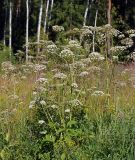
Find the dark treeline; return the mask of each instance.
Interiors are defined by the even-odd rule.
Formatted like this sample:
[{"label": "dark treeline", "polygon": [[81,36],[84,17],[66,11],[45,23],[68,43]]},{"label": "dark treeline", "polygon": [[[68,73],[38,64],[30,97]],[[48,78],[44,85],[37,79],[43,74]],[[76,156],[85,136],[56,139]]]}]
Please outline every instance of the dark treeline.
[{"label": "dark treeline", "polygon": [[[55,1],[49,0],[43,0],[43,7],[42,24],[42,28],[43,28],[45,20],[46,19],[47,23],[47,31],[50,31],[49,28],[54,25],[62,25],[67,30],[71,29],[75,27],[79,27],[83,26],[84,22],[85,14],[87,12],[86,20],[85,26],[86,25],[90,25],[94,26],[94,23],[96,10],[98,10],[98,14],[97,25],[102,25],[107,23],[107,16],[108,0],[53,0]],[[12,4],[12,8],[11,6],[12,14],[12,46],[15,50],[19,49],[25,44],[26,26],[26,12],[27,14],[26,5],[26,0],[1,0],[0,11],[0,39],[2,42],[5,38],[5,40],[7,47],[9,43],[9,31],[10,1]],[[133,28],[135,27],[135,4],[134,0],[112,0],[111,2],[112,8],[111,12],[112,24],[115,27],[121,30]],[[37,34],[37,30],[38,22],[41,0],[30,0],[28,1],[29,5],[29,37],[35,36]],[[47,4],[49,1],[48,10],[47,12],[47,5]],[[86,10],[88,4],[88,11],[87,11]],[[46,13],[47,13],[47,17],[46,17]]]}]

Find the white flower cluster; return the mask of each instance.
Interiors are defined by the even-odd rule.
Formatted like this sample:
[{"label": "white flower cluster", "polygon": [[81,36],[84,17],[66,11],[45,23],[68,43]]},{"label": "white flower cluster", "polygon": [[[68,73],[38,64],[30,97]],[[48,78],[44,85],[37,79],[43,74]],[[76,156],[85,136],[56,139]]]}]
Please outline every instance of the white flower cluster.
[{"label": "white flower cluster", "polygon": [[90,58],[86,58],[79,60],[86,65],[89,65],[91,62]]},{"label": "white flower cluster", "polygon": [[135,29],[130,29],[132,30],[128,30],[127,33],[130,34],[135,34]]},{"label": "white flower cluster", "polygon": [[65,49],[61,51],[60,54],[61,57],[73,57],[74,55],[74,53],[69,49]]},{"label": "white flower cluster", "polygon": [[35,82],[43,83],[47,83],[49,81],[45,78],[42,78],[42,77],[36,80],[38,81]]},{"label": "white flower cluster", "polygon": [[68,107],[66,110],[65,108],[65,113],[70,113],[70,109]]},{"label": "white flower cluster", "polygon": [[40,124],[44,124],[46,122],[43,120],[39,120],[38,123]]},{"label": "white flower cluster", "polygon": [[113,29],[112,27],[111,32],[112,35],[117,37],[120,33],[120,31],[114,28]]},{"label": "white flower cluster", "polygon": [[132,29],[127,31],[128,34],[132,34],[135,33],[135,29]]},{"label": "white flower cluster", "polygon": [[30,109],[34,107],[36,102],[35,100],[34,100],[30,102],[29,107]]},{"label": "white flower cluster", "polygon": [[6,72],[6,73],[9,72],[9,73],[14,71],[16,69],[14,65],[9,61],[5,61],[7,62],[4,62],[1,64],[2,70]]},{"label": "white flower cluster", "polygon": [[125,50],[126,50],[127,47],[125,46],[113,46],[115,47],[111,47],[110,51],[113,53],[116,53],[121,52]]},{"label": "white flower cluster", "polygon": [[91,60],[95,60],[102,61],[105,59],[100,53],[96,52],[91,52],[93,53],[90,53],[89,57]]},{"label": "white flower cluster", "polygon": [[75,68],[73,69],[78,69],[82,68],[82,69],[86,67],[86,64],[81,61],[77,61],[75,62],[73,67]]},{"label": "white flower cluster", "polygon": [[87,71],[91,72],[92,73],[98,72],[97,73],[101,72],[101,68],[96,66],[92,66],[88,68],[87,67]]},{"label": "white flower cluster", "polygon": [[55,44],[50,44],[52,45],[48,45],[47,48],[47,52],[52,54],[56,53],[58,48],[57,47]]},{"label": "white flower cluster", "polygon": [[80,32],[79,28],[74,28],[73,31],[76,32]]},{"label": "white flower cluster", "polygon": [[121,32],[118,30],[114,28],[109,24],[107,24],[103,26],[101,30],[102,32],[107,33],[110,35],[114,36],[118,36]]},{"label": "white flower cluster", "polygon": [[85,77],[89,75],[89,72],[85,71],[82,72],[78,75],[81,77]]},{"label": "white flower cluster", "polygon": [[75,49],[73,48],[77,49],[81,49],[83,47],[79,44],[80,43],[74,40],[70,40],[69,42],[69,46],[68,44],[67,47],[73,49],[71,48]]},{"label": "white flower cluster", "polygon": [[60,73],[56,73],[54,76],[55,79],[66,79],[67,77],[68,76],[63,73],[59,72]]},{"label": "white flower cluster", "polygon": [[46,66],[41,64],[35,64],[34,68],[34,72],[42,71],[46,69]]},{"label": "white flower cluster", "polygon": [[69,100],[69,104],[75,107],[84,105],[77,99],[75,99],[70,101]]},{"label": "white flower cluster", "polygon": [[121,41],[122,44],[128,46],[126,47],[131,47],[133,44],[133,40],[130,38],[126,38],[122,40]]},{"label": "white flower cluster", "polygon": [[78,87],[77,83],[73,83],[72,82],[71,87],[77,89],[75,88],[79,88]]},{"label": "white flower cluster", "polygon": [[26,64],[21,66],[24,73],[30,73],[32,70],[33,72],[33,70],[35,67],[33,63],[28,63]]},{"label": "white flower cluster", "polygon": [[95,91],[90,95],[95,96],[103,96],[104,94],[104,92],[102,91]]},{"label": "white flower cluster", "polygon": [[87,29],[82,29],[82,33],[81,36],[82,38],[87,37],[89,37],[93,34],[91,30]]},{"label": "white flower cluster", "polygon": [[44,106],[45,104],[46,106],[46,103],[43,99],[42,101],[41,99],[40,104]]},{"label": "white flower cluster", "polygon": [[53,31],[57,32],[61,32],[64,31],[64,28],[65,27],[56,25],[52,27]]},{"label": "white flower cluster", "polygon": [[105,42],[106,41],[106,37],[105,33],[99,32],[98,31],[97,36],[98,36],[97,41],[100,45],[103,45]]},{"label": "white flower cluster", "polygon": [[58,109],[58,105],[53,104],[54,105],[49,106],[53,109]]},{"label": "white flower cluster", "polygon": [[119,34],[121,35],[118,35],[119,40],[120,39],[125,38],[125,35],[123,34]]},{"label": "white flower cluster", "polygon": [[110,31],[112,28],[113,27],[109,24],[104,25],[102,28],[104,31]]}]

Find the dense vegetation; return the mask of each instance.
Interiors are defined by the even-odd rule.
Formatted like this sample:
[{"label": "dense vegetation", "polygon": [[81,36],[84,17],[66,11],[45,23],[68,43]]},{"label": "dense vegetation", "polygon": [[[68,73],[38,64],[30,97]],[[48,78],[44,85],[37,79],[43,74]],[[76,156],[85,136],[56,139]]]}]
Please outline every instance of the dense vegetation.
[{"label": "dense vegetation", "polygon": [[[84,23],[84,18],[86,10],[88,5],[88,12],[86,18],[86,25],[94,26],[96,10],[98,10],[97,26],[105,25],[108,21],[107,20],[107,16],[108,0],[55,0],[50,0],[48,11],[46,17],[47,0],[43,0],[43,6],[42,25],[43,27],[45,19],[47,19],[47,31],[50,32],[52,31],[52,26],[57,25],[61,25],[67,30],[72,29],[76,27],[82,27]],[[10,2],[12,3],[11,7],[12,13],[12,46],[15,51],[22,48],[25,43],[26,25],[26,12],[27,14],[26,0],[1,0],[0,11],[0,17],[1,21],[0,26],[0,39],[2,42],[4,38],[7,46],[9,43],[9,23],[10,15],[9,17],[10,11]],[[121,30],[119,31],[124,31],[125,29],[129,29],[134,28],[135,24],[135,17],[134,19],[135,11],[135,4],[133,0],[112,0],[111,14],[112,20],[112,25],[116,28]],[[29,0],[29,33],[30,39],[37,34],[38,21],[41,2],[41,0]],[[53,7],[51,6],[53,2]],[[89,2],[89,6],[87,3]]]},{"label": "dense vegetation", "polygon": [[1,1],[0,12],[1,18],[0,29],[0,36],[1,40],[0,49],[0,160],[135,160],[135,77],[134,64],[135,32],[134,28],[135,24],[134,14],[135,4],[131,1],[91,0],[82,0],[78,1],[72,0],[48,0],[44,1],[40,0],[25,0],[7,1]]}]

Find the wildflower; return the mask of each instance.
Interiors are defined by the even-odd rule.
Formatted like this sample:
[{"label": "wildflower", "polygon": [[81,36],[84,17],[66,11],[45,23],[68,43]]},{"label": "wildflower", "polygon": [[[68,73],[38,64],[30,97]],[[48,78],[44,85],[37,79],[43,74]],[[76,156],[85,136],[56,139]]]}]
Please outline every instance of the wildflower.
[{"label": "wildflower", "polygon": [[78,87],[77,83],[73,83],[70,85],[74,88],[78,88]]},{"label": "wildflower", "polygon": [[57,73],[54,75],[54,78],[59,79],[66,79],[67,77],[68,76],[63,73],[59,73],[61,72]]},{"label": "wildflower", "polygon": [[130,38],[126,38],[122,40],[121,39],[121,44],[128,46],[126,47],[131,47],[133,44],[133,40]]},{"label": "wildflower", "polygon": [[134,34],[130,34],[129,37],[131,38],[135,37],[135,32]]},{"label": "wildflower", "polygon": [[87,29],[82,28],[84,29],[82,29],[81,39],[83,39],[85,37],[89,37],[93,34],[91,30]]},{"label": "wildflower", "polygon": [[133,34],[135,34],[135,29],[131,29],[126,32],[130,35]]},{"label": "wildflower", "polygon": [[58,108],[58,106],[54,104],[55,105],[51,105],[51,108],[56,109]]},{"label": "wildflower", "polygon": [[90,95],[95,96],[103,96],[104,94],[104,92],[102,91],[95,91]]},{"label": "wildflower", "polygon": [[69,43],[70,44],[66,46],[69,47],[71,49],[81,49],[82,47],[79,43],[79,42],[74,40],[70,40]]},{"label": "wildflower", "polygon": [[105,59],[100,53],[96,52],[92,52],[91,54],[90,52],[89,58],[92,60],[96,60],[101,61]]},{"label": "wildflower", "polygon": [[26,76],[22,76],[21,79],[23,79],[23,80],[27,78]]},{"label": "wildflower", "polygon": [[120,39],[125,38],[125,35],[123,34],[121,34],[117,37]]},{"label": "wildflower", "polygon": [[71,104],[71,105],[77,107],[78,106],[82,106],[82,104],[78,99],[74,99],[74,100],[68,102]]},{"label": "wildflower", "polygon": [[81,59],[81,62],[85,64],[85,65],[89,65],[91,63],[91,59],[89,58],[84,58],[86,59]]},{"label": "wildflower", "polygon": [[73,57],[74,56],[73,52],[69,49],[65,49],[61,51],[60,54],[61,57]]},{"label": "wildflower", "polygon": [[31,100],[29,107],[30,109],[33,108],[36,102],[33,100],[32,102]]},{"label": "wildflower", "polygon": [[47,132],[48,131],[42,131],[39,133],[45,135]]},{"label": "wildflower", "polygon": [[49,81],[45,78],[40,78],[35,82],[46,83]]},{"label": "wildflower", "polygon": [[9,73],[14,71],[16,69],[15,66],[9,61],[5,61],[7,62],[3,62],[1,65],[2,67],[2,70]]},{"label": "wildflower", "polygon": [[70,109],[66,109],[65,112],[66,113],[70,113]]},{"label": "wildflower", "polygon": [[35,91],[31,94],[36,95],[37,95],[37,92]]},{"label": "wildflower", "polygon": [[58,48],[57,47],[55,44],[50,44],[52,45],[48,45],[47,48],[47,52],[53,54],[55,54]]},{"label": "wildflower", "polygon": [[37,91],[41,93],[46,92],[48,90],[42,86],[41,86],[37,88]]},{"label": "wildflower", "polygon": [[81,77],[85,77],[89,75],[90,74],[86,71],[84,71],[80,73],[79,76]]},{"label": "wildflower", "polygon": [[46,122],[43,120],[39,120],[38,123],[40,124],[44,124]]},{"label": "wildflower", "polygon": [[110,24],[106,24],[106,26],[105,24],[103,28],[105,29],[105,31],[109,31],[113,28],[112,27]]},{"label": "wildflower", "polygon": [[64,31],[64,28],[65,27],[56,25],[52,27],[53,31],[57,32],[61,32]]},{"label": "wildflower", "polygon": [[42,105],[46,105],[46,103],[43,99],[42,101],[40,101],[41,106]]},{"label": "wildflower", "polygon": [[18,95],[14,94],[9,97],[13,100],[16,100],[20,97]]},{"label": "wildflower", "polygon": [[51,71],[55,73],[59,72],[60,71],[56,68],[51,70]]},{"label": "wildflower", "polygon": [[88,68],[87,67],[87,71],[94,73],[97,72],[101,72],[101,68],[96,66],[92,66]]},{"label": "wildflower", "polygon": [[35,72],[42,71],[46,69],[46,66],[41,64],[35,64],[35,69],[34,67],[35,71]]},{"label": "wildflower", "polygon": [[124,46],[114,46],[116,47],[111,47],[110,51],[112,51],[114,53],[125,51],[124,50],[128,47]]},{"label": "wildflower", "polygon": [[84,68],[86,67],[86,64],[81,61],[78,61],[74,63],[74,66],[76,69],[79,68],[77,69]]}]

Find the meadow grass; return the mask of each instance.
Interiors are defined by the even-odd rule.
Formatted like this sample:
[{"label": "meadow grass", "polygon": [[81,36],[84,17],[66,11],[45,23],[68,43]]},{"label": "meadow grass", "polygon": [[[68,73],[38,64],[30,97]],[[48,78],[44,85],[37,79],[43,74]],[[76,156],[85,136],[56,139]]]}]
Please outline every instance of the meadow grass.
[{"label": "meadow grass", "polygon": [[36,159],[44,160],[48,159],[61,160],[69,159],[82,160],[134,160],[135,156],[135,138],[135,72],[131,69],[127,69],[122,65],[117,64],[110,61],[92,61],[88,58],[84,58],[79,60],[74,60],[71,65],[63,63],[60,64],[53,60],[48,62],[46,66],[39,64],[32,64],[16,66],[12,71],[2,73],[0,77],[0,156],[2,160],[20,160],[24,159],[29,160]]}]

